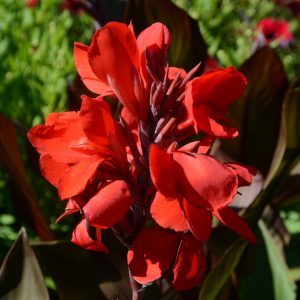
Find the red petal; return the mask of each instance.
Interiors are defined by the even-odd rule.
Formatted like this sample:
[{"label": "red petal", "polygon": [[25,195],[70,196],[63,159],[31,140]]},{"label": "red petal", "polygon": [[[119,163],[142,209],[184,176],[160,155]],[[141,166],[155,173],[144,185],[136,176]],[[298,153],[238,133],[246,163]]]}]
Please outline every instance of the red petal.
[{"label": "red petal", "polygon": [[230,208],[228,207],[224,207],[223,209],[213,212],[216,217],[225,225],[252,243],[256,243],[256,238],[254,234],[252,232],[247,223],[237,214]]},{"label": "red petal", "polygon": [[240,164],[232,163],[227,163],[226,165],[234,170],[238,177],[239,185],[240,186],[247,186],[251,185],[253,178],[256,175],[257,171],[254,167],[250,166],[244,166]]},{"label": "red petal", "polygon": [[63,173],[69,166],[65,163],[56,162],[50,155],[42,155],[40,158],[40,167],[42,175],[54,186],[56,187],[58,186],[58,182],[60,178]]},{"label": "red petal", "polygon": [[112,118],[110,109],[109,104],[104,101],[102,97],[97,99],[82,95],[82,103],[80,112],[79,117],[82,128],[85,134],[88,138],[92,142],[99,147],[106,147],[108,144],[108,137],[110,134],[115,135],[115,129],[114,122]]},{"label": "red petal", "polygon": [[66,112],[64,113],[54,113],[49,115],[46,120],[45,125],[38,125],[32,128],[28,133],[28,137],[31,143],[40,154],[49,154],[56,162],[71,163],[75,163],[89,157],[85,154],[77,151],[72,148],[75,143],[82,141],[85,137],[80,125],[78,115],[76,112]]},{"label": "red petal", "polygon": [[128,264],[132,275],[136,281],[142,284],[146,284],[158,279],[169,269],[177,251],[178,243],[178,239],[176,234],[169,233],[157,227],[153,228],[144,228],[138,235],[134,241],[128,253]]},{"label": "red petal", "polygon": [[187,86],[185,98],[185,104],[190,116],[193,116],[196,127],[210,135],[231,138],[237,136],[237,130],[226,126],[222,124],[224,115],[227,113],[228,108],[231,103],[241,97],[246,87],[246,80],[243,74],[236,71],[233,67],[229,67],[229,68],[210,71],[203,74],[202,76],[191,81]]},{"label": "red petal", "polygon": [[222,108],[226,107],[234,101],[241,97],[246,87],[247,83],[245,76],[241,73],[237,71],[232,67],[228,67],[228,68],[212,70],[205,73],[200,77],[195,79],[191,82],[192,88],[193,106],[206,105],[212,105],[215,109]]},{"label": "red petal", "polygon": [[59,195],[61,199],[65,199],[70,198],[77,195],[82,192],[83,192],[88,182],[92,179],[95,174],[98,167],[103,160],[103,159],[97,156],[94,156],[82,161],[68,168],[62,175],[59,181],[58,185],[58,189]]},{"label": "red petal", "polygon": [[186,217],[188,219],[188,223],[191,231],[195,237],[197,239],[201,241],[207,241],[210,235],[212,228],[212,216],[211,212],[206,209],[207,208],[197,207],[191,204],[184,199],[183,202],[183,206]]},{"label": "red petal", "polygon": [[158,22],[153,24],[140,33],[137,39],[137,43],[139,48],[143,76],[147,84],[150,78],[146,67],[146,57],[145,52],[147,51],[151,61],[147,63],[153,64],[158,70],[161,74],[159,75],[163,76],[164,74],[165,57],[170,43],[170,34],[166,26]]},{"label": "red petal", "polygon": [[107,228],[112,226],[120,221],[125,215],[134,201],[133,197],[131,196],[129,187],[125,181],[121,180],[117,180],[102,188],[96,195],[89,200],[87,204],[83,208],[85,216],[89,222],[93,226],[99,226],[103,228]]},{"label": "red petal", "polygon": [[172,229],[176,231],[188,231],[189,229],[186,219],[177,199],[165,198],[161,193],[157,192],[152,204],[150,212],[154,220],[162,227]]},{"label": "red petal", "polygon": [[[214,116],[213,115],[211,107],[204,105],[202,105],[198,107],[194,107],[193,112],[194,121],[198,129],[199,129],[210,135],[215,137],[226,138],[234,138],[238,136],[238,132],[236,128],[227,126],[218,121],[218,117]],[[195,127],[196,131],[198,130]]]},{"label": "red petal", "polygon": [[197,154],[186,152],[178,152],[173,153],[175,169],[174,173],[176,177],[176,181],[183,196],[188,201],[197,206],[201,206],[211,210],[216,210],[222,208],[232,202],[233,197],[236,195],[238,186],[237,177],[235,173],[227,167],[212,157],[207,155]]},{"label": "red petal", "polygon": [[185,235],[181,241],[176,259],[175,265],[173,269],[174,274],[174,278],[172,283],[175,289],[179,291],[191,289],[196,285],[201,283],[205,272],[206,264],[206,260],[205,255],[203,251],[202,244],[191,236]]},{"label": "red petal", "polygon": [[93,240],[89,235],[87,229],[87,222],[84,218],[76,227],[73,232],[71,241],[75,244],[86,249],[91,250],[97,251],[104,252],[108,253],[108,249],[101,243],[100,238],[101,237],[100,233],[100,229],[95,229],[98,230],[98,237],[97,241]]},{"label": "red petal", "polygon": [[162,150],[156,145],[152,144],[150,148],[149,159],[150,171],[152,180],[155,186],[161,194],[168,198],[177,198],[177,192],[175,180],[174,175],[174,164],[171,155]]},{"label": "red petal", "polygon": [[119,100],[124,106],[128,108],[133,115],[137,118],[139,118],[139,109],[137,100],[134,91],[133,68],[139,70],[140,59],[135,37],[129,28],[124,24],[114,22],[110,22],[94,34],[91,45],[88,51],[89,62],[93,71],[100,80],[109,84]]},{"label": "red petal", "polygon": [[74,53],[75,65],[78,72],[82,80],[88,89],[97,94],[102,94],[112,90],[106,82],[102,81],[96,76],[92,70],[88,60],[88,51],[89,47],[80,43],[76,42],[74,44]]}]

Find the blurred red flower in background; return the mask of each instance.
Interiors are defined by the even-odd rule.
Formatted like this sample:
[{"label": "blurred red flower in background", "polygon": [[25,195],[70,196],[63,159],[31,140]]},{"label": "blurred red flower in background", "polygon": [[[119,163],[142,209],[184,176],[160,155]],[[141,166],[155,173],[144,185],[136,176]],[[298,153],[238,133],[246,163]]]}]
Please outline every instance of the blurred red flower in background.
[{"label": "blurred red flower in background", "polygon": [[277,42],[278,43],[283,47],[285,47],[289,45],[293,40],[293,35],[291,31],[290,32],[289,24],[287,21],[270,18],[265,18],[258,23],[256,27],[256,32],[257,36],[256,38],[258,42],[264,45],[268,45],[273,42]]}]

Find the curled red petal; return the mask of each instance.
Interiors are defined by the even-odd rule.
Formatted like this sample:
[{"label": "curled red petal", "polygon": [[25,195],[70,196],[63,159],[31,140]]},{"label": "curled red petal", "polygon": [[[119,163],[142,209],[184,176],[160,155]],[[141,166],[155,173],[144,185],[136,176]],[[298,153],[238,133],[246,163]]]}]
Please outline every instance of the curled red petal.
[{"label": "curled red petal", "polygon": [[93,240],[89,235],[87,229],[87,222],[84,218],[76,227],[73,232],[71,241],[75,244],[86,249],[90,250],[103,252],[108,253],[108,249],[101,243],[101,236],[100,229],[96,229],[94,230],[98,230],[97,235],[98,236],[97,240]]},{"label": "curled red petal", "polygon": [[176,231],[182,231],[184,232],[189,230],[189,227],[187,221],[181,208],[178,199],[166,198],[161,194],[158,191],[151,205],[150,211],[153,218],[159,225],[163,227],[168,229],[172,229]]},{"label": "curled red petal", "polygon": [[149,158],[150,172],[152,180],[155,186],[161,194],[168,198],[177,198],[178,195],[176,185],[174,174],[174,165],[173,161],[172,156],[154,144],[152,144],[150,148]]},{"label": "curled red petal", "polygon": [[58,189],[59,195],[62,200],[65,199],[70,198],[79,194],[84,191],[85,188],[88,183],[94,176],[96,172],[98,167],[103,160],[103,158],[97,156],[93,156],[88,159],[83,160],[78,163],[74,165],[69,167],[62,175],[58,183]]},{"label": "curled red petal", "polygon": [[212,215],[210,211],[209,211],[205,208],[201,207],[197,207],[191,204],[184,199],[183,200],[183,206],[186,217],[188,220],[189,227],[195,238],[201,241],[207,241],[210,235],[212,228]]},{"label": "curled red petal", "polygon": [[158,227],[152,228],[144,228],[138,235],[134,241],[128,253],[127,260],[128,258],[128,264],[132,275],[136,281],[142,284],[146,284],[158,279],[170,268],[171,264],[175,257],[178,246],[178,239],[176,234],[170,233]]},{"label": "curled red petal", "polygon": [[246,222],[237,214],[230,208],[228,207],[224,207],[224,208],[214,212],[213,213],[221,222],[232,230],[252,243],[256,243],[256,239],[255,235],[254,235]]},{"label": "curled red petal", "polygon": [[61,220],[67,216],[79,211],[84,205],[85,204],[83,200],[79,198],[75,198],[73,199],[69,199],[66,206],[65,210],[63,214],[59,216],[55,222],[56,223],[60,222]]},{"label": "curled red petal", "polygon": [[254,167],[250,166],[245,166],[240,164],[234,163],[227,163],[226,165],[234,170],[238,177],[239,185],[240,186],[247,186],[251,185],[253,178],[256,175],[257,171]]},{"label": "curled red petal", "polygon": [[212,157],[207,155],[198,154],[187,152],[182,152],[178,151],[173,153],[173,157],[175,166],[175,171],[176,181],[183,196],[188,201],[196,206],[204,207],[210,210],[217,210],[224,207],[232,202],[233,197],[237,194],[238,182],[237,177],[233,170],[232,170]]},{"label": "curled red petal", "polygon": [[131,195],[129,186],[125,181],[121,180],[117,180],[102,188],[95,196],[90,199],[83,209],[86,218],[92,226],[99,226],[103,228],[108,228],[119,222],[125,215],[133,203],[134,199]]},{"label": "curled red petal", "polygon": [[50,156],[52,155],[45,154],[47,155],[42,155],[40,158],[40,167],[42,175],[54,186],[57,187],[58,185],[59,180],[64,171],[69,167],[66,163],[57,162]]},{"label": "curled red petal", "polygon": [[[66,112],[64,113],[54,113],[49,115],[46,119],[45,125],[38,125],[32,128],[28,133],[28,137],[31,143],[41,155],[45,155],[49,154],[55,161],[65,163],[76,163],[83,159],[87,158],[88,156],[82,152],[75,150],[73,147],[77,142],[82,141],[85,137],[80,125],[77,112]],[[84,148],[88,147],[85,143]]]},{"label": "curled red petal", "polygon": [[234,101],[241,97],[246,87],[247,83],[245,76],[241,73],[237,71],[232,67],[228,67],[228,68],[212,70],[205,73],[201,76],[193,80],[191,84],[192,88],[193,106],[205,105],[211,105],[217,110],[225,108]]},{"label": "curled red petal", "polygon": [[94,73],[91,68],[90,64],[88,60],[88,51],[89,47],[83,44],[76,42],[74,44],[74,53],[75,65],[78,72],[82,80],[88,89],[97,94],[103,94],[108,92],[112,90],[111,89],[108,84],[104,81],[101,81]]},{"label": "curled red petal", "polygon": [[198,241],[189,235],[185,235],[181,241],[173,270],[174,274],[174,278],[172,284],[176,290],[181,291],[188,290],[201,283],[205,272],[206,266],[206,260],[204,252],[202,243]]},{"label": "curled red petal", "polygon": [[245,76],[241,73],[237,71],[232,67],[214,70],[206,72],[201,76],[191,81],[187,86],[185,97],[185,104],[190,116],[194,119],[195,127],[206,132],[208,134],[213,136],[231,138],[237,136],[237,130],[224,124],[223,116],[227,113],[229,105],[234,101],[241,97],[246,87],[247,82]]}]

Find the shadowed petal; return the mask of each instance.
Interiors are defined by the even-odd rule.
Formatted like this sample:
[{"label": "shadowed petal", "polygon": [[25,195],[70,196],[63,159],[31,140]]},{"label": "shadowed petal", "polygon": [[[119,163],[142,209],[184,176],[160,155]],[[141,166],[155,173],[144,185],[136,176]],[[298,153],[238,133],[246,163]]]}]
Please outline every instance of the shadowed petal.
[{"label": "shadowed petal", "polygon": [[254,167],[250,166],[245,166],[240,164],[232,163],[227,163],[226,165],[234,170],[238,177],[239,185],[240,186],[247,186],[251,185],[253,177],[256,175],[257,171]]},{"label": "shadowed petal", "polygon": [[146,66],[146,56],[145,52],[147,51],[148,58],[152,61],[149,62],[155,69],[156,67],[162,80],[164,73],[165,58],[171,39],[170,34],[167,28],[161,23],[158,22],[153,24],[140,33],[137,39],[138,46],[141,57],[141,67],[143,76],[146,82],[149,82],[149,75]]},{"label": "shadowed petal", "polygon": [[196,285],[201,283],[205,272],[206,264],[206,259],[204,254],[203,249],[202,243],[198,241],[189,235],[185,235],[181,241],[176,259],[175,265],[173,269],[174,274],[174,278],[172,283],[175,289],[179,291],[191,289]]},{"label": "shadowed petal", "polygon": [[212,136],[231,138],[237,136],[237,130],[224,124],[224,115],[227,113],[229,105],[234,101],[241,97],[246,87],[247,82],[243,74],[237,71],[232,67],[214,70],[206,72],[201,76],[191,81],[187,86],[185,98],[185,104],[190,116],[192,116],[194,120],[196,128],[203,131]]},{"label": "shadowed petal", "polygon": [[256,242],[256,238],[255,236],[250,229],[247,223],[237,214],[230,208],[226,207],[222,209],[214,212],[213,213],[221,222],[235,232],[251,242],[251,243],[255,243]]},{"label": "shadowed petal", "polygon": [[86,249],[90,250],[103,252],[108,253],[108,249],[101,243],[101,236],[100,229],[95,229],[98,230],[98,237],[97,241],[93,240],[89,235],[87,229],[87,222],[84,218],[76,227],[73,231],[72,237],[71,241],[75,244]]},{"label": "shadowed petal", "polygon": [[188,219],[188,223],[191,231],[195,237],[197,239],[201,241],[207,241],[210,235],[212,228],[212,216],[211,212],[206,209],[207,208],[197,207],[191,204],[184,199],[183,200],[183,206],[186,217]]},{"label": "shadowed petal", "polygon": [[59,195],[62,200],[65,199],[70,198],[77,195],[83,191],[88,183],[94,176],[98,167],[103,160],[104,159],[97,156],[93,156],[88,159],[83,160],[76,164],[68,168],[62,175],[58,183],[58,189]]},{"label": "shadowed petal", "polygon": [[136,281],[142,284],[146,284],[158,279],[170,268],[171,264],[175,257],[178,245],[178,239],[176,234],[173,234],[163,230],[158,227],[152,228],[144,228],[135,239],[128,253],[128,264],[132,275]]},{"label": "shadowed petal", "polygon": [[187,222],[179,203],[177,199],[166,198],[161,194],[158,191],[152,203],[150,212],[154,220],[162,227],[172,229],[176,231],[188,231],[189,229]]},{"label": "shadowed petal", "polygon": [[134,200],[130,193],[129,187],[125,181],[121,180],[117,180],[102,188],[95,196],[90,199],[83,209],[85,216],[89,222],[93,226],[99,226],[103,228],[107,228],[119,222],[125,215],[133,203]]},{"label": "shadowed petal", "polygon": [[80,43],[76,42],[74,44],[74,53],[75,65],[78,72],[82,80],[88,89],[97,94],[102,94],[112,90],[109,86],[106,81],[101,81],[94,73],[91,68],[90,64],[88,60],[88,51],[89,47]]},{"label": "shadowed petal", "polygon": [[174,175],[174,170],[173,161],[171,155],[162,150],[156,145],[152,144],[150,148],[149,161],[151,177],[153,182],[155,186],[161,194],[168,198],[177,198],[177,192],[175,180]]}]

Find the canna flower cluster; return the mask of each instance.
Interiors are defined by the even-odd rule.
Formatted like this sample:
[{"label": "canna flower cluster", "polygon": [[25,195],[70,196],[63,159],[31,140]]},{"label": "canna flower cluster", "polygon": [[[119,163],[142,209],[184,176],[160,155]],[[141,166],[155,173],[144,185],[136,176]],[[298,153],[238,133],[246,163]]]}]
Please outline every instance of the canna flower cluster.
[{"label": "canna flower cluster", "polygon": [[[222,163],[208,154],[215,138],[235,138],[238,134],[237,129],[233,128],[226,116],[229,105],[243,94],[246,86],[246,78],[232,67],[213,70],[195,78],[199,65],[187,73],[184,69],[168,66],[167,53],[171,38],[168,30],[162,23],[156,23],[146,29],[136,38],[132,26],[112,21],[94,33],[90,47],[76,42],[74,52],[76,68],[86,87],[99,96],[93,98],[83,95],[80,111],[53,113],[46,118],[45,124],[33,127],[28,134],[29,139],[40,154],[40,167],[45,178],[57,188],[61,200],[67,200],[66,209],[59,219],[76,212],[80,220],[73,232],[72,242],[87,249],[109,252],[101,240],[101,232],[109,228],[128,249],[128,263],[131,275],[139,284],[148,284],[167,276],[176,290],[187,290],[200,283],[204,275],[206,263],[203,246],[211,234],[213,216],[235,232],[251,242],[255,242],[255,237],[245,222],[228,206],[238,192],[238,187],[250,185],[255,172],[253,168],[234,163]],[[112,101],[118,103],[115,112],[111,110]]]}]

